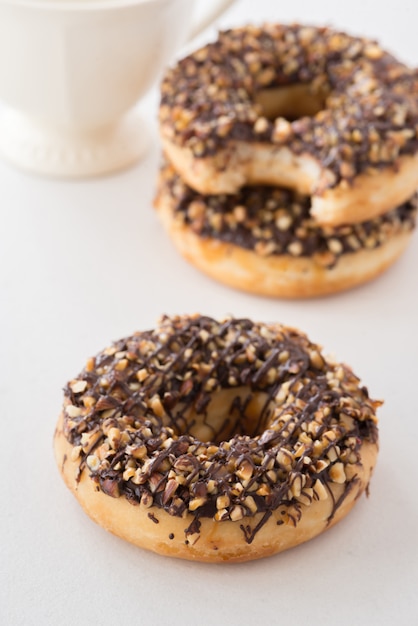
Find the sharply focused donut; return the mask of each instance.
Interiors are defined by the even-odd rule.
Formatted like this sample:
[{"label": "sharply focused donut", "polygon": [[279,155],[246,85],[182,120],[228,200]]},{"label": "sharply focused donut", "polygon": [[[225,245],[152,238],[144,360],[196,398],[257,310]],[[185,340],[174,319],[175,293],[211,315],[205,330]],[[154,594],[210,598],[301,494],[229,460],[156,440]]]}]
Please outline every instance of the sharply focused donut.
[{"label": "sharply focused donut", "polygon": [[241,561],[267,556],[311,539],[344,517],[368,484],[377,456],[376,402],[370,399],[366,389],[347,366],[327,361],[317,347],[298,331],[276,324],[254,323],[250,320],[229,318],[220,322],[198,315],[163,318],[155,330],[139,333],[116,343],[88,361],[84,370],[66,386],[64,406],[55,434],[56,459],[65,481],[89,515],[106,529],[142,547],[170,556],[206,561]]},{"label": "sharply focused donut", "polygon": [[309,216],[309,198],[283,188],[263,187],[245,187],[238,194],[205,196],[194,191],[183,182],[169,165],[161,169],[155,205],[161,220],[177,248],[186,259],[213,278],[230,286],[258,294],[282,297],[310,297],[333,293],[359,285],[379,275],[399,257],[409,243],[415,224],[417,209],[417,197],[383,215],[363,223],[336,227],[321,227]]},{"label": "sharply focused donut", "polygon": [[161,89],[160,124],[163,145],[166,155],[186,182],[201,193],[235,193],[246,184],[268,184],[289,187],[312,197],[312,215],[323,224],[335,225],[365,221],[400,205],[413,195],[418,187],[418,73],[406,67],[372,41],[353,37],[330,29],[291,25],[266,25],[262,27],[247,26],[220,33],[218,40],[189,55],[167,72]]}]

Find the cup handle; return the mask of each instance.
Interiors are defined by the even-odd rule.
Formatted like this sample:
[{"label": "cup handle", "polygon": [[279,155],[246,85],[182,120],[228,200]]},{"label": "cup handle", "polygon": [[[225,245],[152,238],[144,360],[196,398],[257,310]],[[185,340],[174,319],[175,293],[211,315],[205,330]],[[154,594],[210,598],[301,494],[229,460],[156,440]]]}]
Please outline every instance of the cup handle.
[{"label": "cup handle", "polygon": [[211,3],[204,3],[211,6],[204,14],[201,18],[197,20],[195,19],[192,25],[191,31],[189,35],[189,40],[191,40],[199,34],[213,22],[237,0],[220,0],[217,2],[212,1]]}]

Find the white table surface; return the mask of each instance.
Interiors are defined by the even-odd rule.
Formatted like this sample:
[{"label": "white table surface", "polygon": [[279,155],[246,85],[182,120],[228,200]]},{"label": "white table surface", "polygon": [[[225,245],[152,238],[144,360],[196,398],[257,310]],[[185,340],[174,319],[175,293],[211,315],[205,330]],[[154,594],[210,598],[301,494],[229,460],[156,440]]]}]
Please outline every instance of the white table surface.
[{"label": "white table surface", "polygon": [[[418,624],[417,355],[418,351],[418,244],[416,236],[403,258],[381,278],[363,287],[338,296],[304,302],[271,300],[235,292],[206,278],[179,257],[157,221],[152,206],[154,182],[160,156],[156,125],[157,96],[154,90],[142,106],[153,136],[153,147],[145,161],[117,176],[82,182],[65,182],[29,176],[0,162],[0,330],[1,334],[0,385],[1,416],[0,471],[2,500],[0,514],[0,624],[8,625],[229,624],[413,625]],[[370,492],[341,524],[310,543],[269,559],[238,565],[207,565],[164,558],[133,547],[106,532],[89,520],[63,483],[56,468],[52,450],[52,437],[65,383],[82,369],[86,359],[114,340],[138,330],[152,328],[160,313],[199,312],[219,316],[229,313],[298,326],[327,350],[353,366],[373,395],[386,401],[380,412],[381,451]],[[367,0],[346,2],[241,0],[219,23],[223,27],[267,19],[331,24],[352,32],[377,37],[404,60],[418,65],[418,6],[414,0],[380,3]]]}]

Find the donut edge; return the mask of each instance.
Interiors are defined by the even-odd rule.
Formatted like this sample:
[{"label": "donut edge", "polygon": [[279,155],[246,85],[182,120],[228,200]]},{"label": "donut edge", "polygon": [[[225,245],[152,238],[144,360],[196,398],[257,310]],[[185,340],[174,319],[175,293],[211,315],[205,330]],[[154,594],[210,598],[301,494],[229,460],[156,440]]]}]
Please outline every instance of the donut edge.
[{"label": "donut edge", "polygon": [[[334,525],[347,515],[363,492],[367,490],[376,461],[379,444],[363,441],[360,450],[360,461],[355,467],[355,474],[345,495],[344,486],[336,483],[328,483],[332,495],[323,500],[316,500],[310,506],[300,505],[302,515],[297,523],[283,522],[287,514],[285,507],[278,507],[255,535],[253,543],[246,543],[241,526],[249,524],[253,529],[261,521],[262,514],[238,522],[228,521],[218,522],[208,518],[201,518],[199,532],[192,534],[188,531],[195,518],[191,512],[182,517],[174,517],[158,507],[147,508],[141,504],[132,504],[123,496],[114,498],[102,492],[85,468],[80,472],[79,462],[71,459],[73,447],[67,440],[63,432],[63,413],[58,420],[54,438],[54,451],[57,464],[64,481],[88,516],[95,522],[109,532],[137,546],[164,556],[211,563],[236,563],[268,557],[303,543],[315,537]],[[338,502],[342,498],[341,504],[334,510],[333,501]]]}]

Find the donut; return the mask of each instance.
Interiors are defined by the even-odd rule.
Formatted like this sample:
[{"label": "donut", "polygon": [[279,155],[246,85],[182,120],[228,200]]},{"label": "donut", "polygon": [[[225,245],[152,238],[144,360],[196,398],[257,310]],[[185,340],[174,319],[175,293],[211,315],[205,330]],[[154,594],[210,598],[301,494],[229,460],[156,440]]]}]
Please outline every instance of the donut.
[{"label": "donut", "polygon": [[385,214],[362,223],[333,227],[319,226],[309,213],[309,197],[290,190],[265,186],[245,187],[236,194],[202,195],[187,186],[171,166],[165,165],[161,169],[155,203],[157,213],[177,249],[188,261],[211,277],[229,286],[259,295],[295,298],[314,297],[338,292],[361,284],[379,275],[399,257],[408,245],[416,222],[417,196]]},{"label": "donut", "polygon": [[370,399],[367,390],[348,366],[325,359],[320,348],[299,331],[279,324],[260,323],[231,317],[218,321],[202,315],[162,316],[155,329],[138,333],[114,343],[86,363],[81,373],[67,384],[54,442],[57,465],[66,483],[90,517],[107,530],[136,545],[167,556],[210,562],[237,562],[268,556],[309,540],[342,520],[368,486],[378,453],[377,402]]},{"label": "donut", "polygon": [[297,25],[269,24],[236,28],[220,33],[218,39],[193,53],[168,70],[162,82],[159,118],[163,148],[168,158],[187,184],[203,194],[235,193],[245,185],[264,184],[287,187],[312,197],[311,215],[321,224],[338,225],[365,221],[399,206],[414,194],[418,187],[418,71],[410,69],[383,50],[373,41],[348,35],[331,29]]}]

